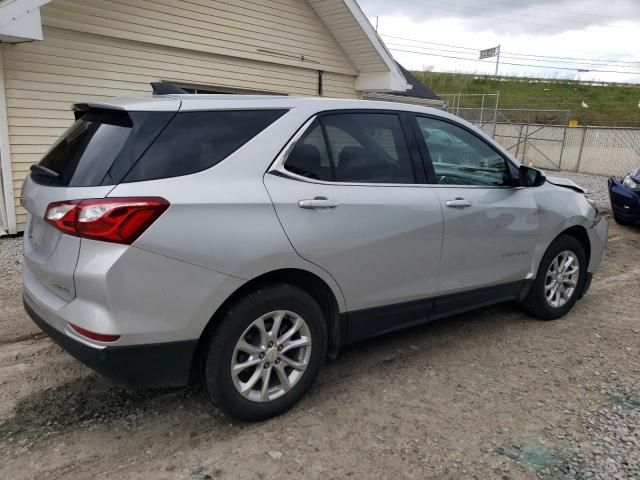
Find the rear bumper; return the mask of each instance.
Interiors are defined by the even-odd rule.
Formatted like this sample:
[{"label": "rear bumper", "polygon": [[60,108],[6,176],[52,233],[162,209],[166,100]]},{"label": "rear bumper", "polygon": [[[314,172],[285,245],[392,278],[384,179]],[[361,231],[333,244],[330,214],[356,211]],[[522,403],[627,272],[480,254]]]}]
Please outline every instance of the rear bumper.
[{"label": "rear bumper", "polygon": [[67,352],[80,361],[98,372],[120,383],[136,386],[183,386],[188,384],[197,340],[140,345],[120,346],[97,348],[89,346],[71,337],[48,323],[32,306],[26,294],[23,298],[25,310],[42,331]]}]

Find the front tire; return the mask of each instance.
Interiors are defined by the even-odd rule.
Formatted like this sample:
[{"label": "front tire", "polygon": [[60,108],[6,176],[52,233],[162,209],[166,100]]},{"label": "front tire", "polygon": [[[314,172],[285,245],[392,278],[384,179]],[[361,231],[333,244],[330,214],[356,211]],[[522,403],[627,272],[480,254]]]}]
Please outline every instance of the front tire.
[{"label": "front tire", "polygon": [[244,421],[261,421],[285,412],[295,404],[311,387],[325,358],[327,338],[326,323],[321,309],[313,297],[300,288],[285,284],[262,287],[243,297],[226,310],[208,342],[203,365],[203,383],[212,401],[227,414]]},{"label": "front tire", "polygon": [[632,225],[636,222],[635,221],[626,219],[623,218],[614,213],[613,215],[615,222],[622,226],[628,226]]},{"label": "front tire", "polygon": [[562,317],[573,307],[584,287],[586,279],[587,258],[584,249],[579,241],[570,235],[561,235],[549,246],[541,261],[535,281],[527,297],[522,304],[526,312],[533,316],[543,320],[554,320]]}]

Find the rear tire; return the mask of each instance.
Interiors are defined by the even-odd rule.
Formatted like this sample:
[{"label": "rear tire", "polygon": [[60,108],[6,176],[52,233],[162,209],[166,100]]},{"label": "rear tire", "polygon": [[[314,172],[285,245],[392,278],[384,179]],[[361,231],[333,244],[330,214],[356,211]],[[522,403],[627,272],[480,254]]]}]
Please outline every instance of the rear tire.
[{"label": "rear tire", "polygon": [[[524,310],[531,315],[542,320],[553,320],[563,317],[575,304],[584,288],[587,270],[587,259],[584,249],[578,240],[568,235],[561,235],[549,246],[540,263],[537,276],[526,299],[522,303]],[[570,266],[563,272],[563,268],[569,262]],[[574,266],[577,266],[577,271],[572,274]]]},{"label": "rear tire", "polygon": [[241,298],[226,310],[208,341],[203,364],[203,384],[211,399],[224,413],[244,421],[262,421],[287,411],[307,392],[314,382],[326,356],[327,332],[326,323],[321,309],[313,297],[300,288],[285,284],[264,286]]}]

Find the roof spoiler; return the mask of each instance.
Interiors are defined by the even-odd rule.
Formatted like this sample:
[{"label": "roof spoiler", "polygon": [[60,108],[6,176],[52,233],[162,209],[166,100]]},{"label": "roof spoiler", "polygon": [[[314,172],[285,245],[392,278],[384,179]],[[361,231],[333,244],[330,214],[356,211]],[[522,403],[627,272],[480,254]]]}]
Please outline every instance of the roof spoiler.
[{"label": "roof spoiler", "polygon": [[162,82],[151,82],[152,90],[154,95],[159,95],[182,94],[187,94],[190,93],[178,86],[170,83]]}]

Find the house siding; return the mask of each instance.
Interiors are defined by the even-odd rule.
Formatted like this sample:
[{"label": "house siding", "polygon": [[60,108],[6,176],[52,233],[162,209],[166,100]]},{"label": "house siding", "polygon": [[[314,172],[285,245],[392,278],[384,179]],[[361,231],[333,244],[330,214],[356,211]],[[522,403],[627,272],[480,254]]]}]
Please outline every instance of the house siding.
[{"label": "house siding", "polygon": [[[13,183],[19,229],[24,226],[26,215],[18,200],[21,185],[31,165],[37,161],[73,121],[70,103],[108,96],[143,96],[151,94],[150,81],[160,81],[299,95],[318,95],[318,70],[323,70],[323,95],[359,99],[360,93],[354,90],[355,71],[346,56],[307,3],[292,0],[233,2],[147,0],[135,2],[136,8],[124,1],[90,0],[86,1],[55,0],[43,9],[44,41],[0,45],[4,69],[9,133],[12,157]],[[315,63],[255,53],[258,48],[303,51]]]},{"label": "house siding", "polygon": [[276,62],[298,66],[302,55],[312,68],[354,75],[357,71],[315,12],[304,2],[299,0],[243,1],[177,0],[138,0],[134,3],[129,0],[55,0],[42,10],[44,25],[76,31],[191,50],[263,61],[277,59]]}]

